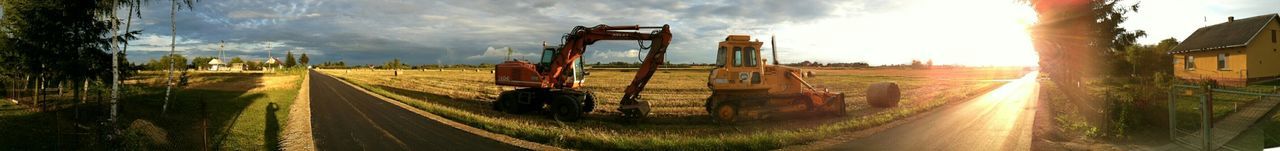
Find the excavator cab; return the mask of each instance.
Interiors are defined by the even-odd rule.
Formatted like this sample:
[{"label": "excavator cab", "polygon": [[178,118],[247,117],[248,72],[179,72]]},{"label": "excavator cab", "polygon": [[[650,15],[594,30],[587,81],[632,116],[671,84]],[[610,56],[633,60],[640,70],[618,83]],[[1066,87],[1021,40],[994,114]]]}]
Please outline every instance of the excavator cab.
[{"label": "excavator cab", "polygon": [[[588,74],[584,66],[584,62],[585,58],[581,58],[574,61],[567,70],[570,72],[564,72],[563,77],[568,78],[573,80],[565,80],[565,82],[570,82],[571,87],[578,87],[584,82],[586,77]],[[562,50],[560,46],[545,46],[541,58],[537,65],[538,72],[544,72],[550,69],[553,60],[555,59],[554,56]]]}]

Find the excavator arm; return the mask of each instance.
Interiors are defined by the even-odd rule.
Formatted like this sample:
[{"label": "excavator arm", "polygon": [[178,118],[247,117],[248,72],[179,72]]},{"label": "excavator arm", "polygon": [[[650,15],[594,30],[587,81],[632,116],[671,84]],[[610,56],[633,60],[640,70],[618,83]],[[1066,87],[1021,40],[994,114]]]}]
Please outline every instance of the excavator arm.
[{"label": "excavator arm", "polygon": [[[664,61],[666,49],[671,40],[672,35],[668,24],[658,27],[630,26],[618,26],[598,25],[593,27],[578,26],[564,36],[564,43],[560,52],[558,52],[551,63],[550,69],[541,74],[545,77],[542,82],[554,84],[556,88],[565,88],[572,87],[572,81],[563,76],[563,72],[585,53],[586,46],[602,40],[626,40],[651,41],[650,47],[641,47],[649,50],[636,74],[621,100],[619,108],[624,117],[643,117],[649,113],[649,104],[641,99],[639,94],[651,78],[658,67]],[[641,29],[657,29],[649,33],[634,32]]]}]

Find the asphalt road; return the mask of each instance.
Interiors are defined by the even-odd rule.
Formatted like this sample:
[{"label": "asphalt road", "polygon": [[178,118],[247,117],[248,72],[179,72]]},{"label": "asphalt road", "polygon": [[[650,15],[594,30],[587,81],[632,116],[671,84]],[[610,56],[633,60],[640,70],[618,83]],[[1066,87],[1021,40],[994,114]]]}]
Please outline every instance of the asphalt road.
[{"label": "asphalt road", "polygon": [[828,150],[883,150],[887,151],[932,150],[1030,150],[1031,134],[1035,110],[1033,104],[1038,97],[1039,86],[1036,80],[1037,72],[1032,72],[1019,79],[1015,80],[979,97],[954,106],[940,108],[936,112],[925,115],[920,118],[858,140],[849,141],[835,146]]},{"label": "asphalt road", "polygon": [[380,151],[397,150],[524,150],[517,147],[466,132],[432,120],[371,96],[343,83],[332,77],[316,72],[310,72],[312,79],[310,85],[311,92],[312,124],[317,150],[376,150]]}]

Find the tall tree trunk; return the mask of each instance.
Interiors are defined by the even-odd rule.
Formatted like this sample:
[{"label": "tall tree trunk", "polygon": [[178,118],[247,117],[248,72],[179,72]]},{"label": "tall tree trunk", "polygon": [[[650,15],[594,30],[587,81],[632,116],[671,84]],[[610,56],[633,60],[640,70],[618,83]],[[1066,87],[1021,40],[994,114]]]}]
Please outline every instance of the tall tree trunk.
[{"label": "tall tree trunk", "polygon": [[[110,111],[108,119],[108,126],[107,138],[110,139],[114,138],[116,130],[115,128],[118,110],[119,88],[119,52],[118,45],[119,31],[117,19],[117,12],[113,7],[110,16],[113,36],[111,39],[111,45],[112,53],[111,57],[112,65],[112,76],[110,98]],[[88,88],[86,79],[85,91]]]},{"label": "tall tree trunk", "polygon": [[43,80],[42,76],[38,76],[34,79],[36,79],[35,87],[35,91],[33,91],[32,102],[33,106],[38,110],[41,110],[40,106],[42,93]]},{"label": "tall tree trunk", "polygon": [[80,92],[77,96],[82,104],[86,102],[89,91],[89,78],[85,78],[84,80],[83,78],[82,89]]},{"label": "tall tree trunk", "polygon": [[[162,114],[167,112],[167,106],[170,99],[170,95],[174,85],[172,81],[173,77],[172,73],[175,67],[174,66],[175,61],[170,59],[169,64],[169,69],[166,74],[167,78],[166,79],[166,89],[164,101],[162,107]],[[173,56],[176,49],[176,14],[177,0],[172,0],[171,3],[171,48],[169,56]]]}]

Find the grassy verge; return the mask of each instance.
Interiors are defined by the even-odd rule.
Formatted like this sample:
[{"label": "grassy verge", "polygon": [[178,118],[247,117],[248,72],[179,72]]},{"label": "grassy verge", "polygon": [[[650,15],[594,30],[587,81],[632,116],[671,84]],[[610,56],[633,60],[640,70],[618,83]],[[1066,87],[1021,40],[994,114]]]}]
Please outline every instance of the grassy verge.
[{"label": "grassy verge", "polygon": [[[133,97],[126,98],[126,107],[133,107],[140,110],[126,110],[124,121],[134,119],[147,120],[168,131],[177,146],[203,146],[231,150],[278,150],[281,131],[288,118],[289,108],[296,96],[304,72],[288,70],[275,73],[259,74],[217,74],[220,76],[208,76],[221,81],[200,87],[184,89],[175,93],[174,100],[170,100],[170,113],[163,114],[155,112],[162,100],[163,88],[148,88]],[[253,88],[236,91],[225,89],[226,85],[242,85],[249,84]],[[195,74],[192,81],[198,81],[201,75]],[[288,86],[273,86],[265,84],[279,85],[283,84]],[[200,108],[204,103],[204,111]],[[159,147],[165,147],[162,143]]]},{"label": "grassy verge", "polygon": [[[833,90],[851,89],[873,80],[860,80],[852,81],[848,78],[900,81],[912,92],[937,91],[926,95],[912,95],[904,97],[903,107],[883,109],[866,107],[865,103],[850,105],[852,116],[834,118],[798,116],[729,125],[721,125],[705,122],[705,111],[695,110],[706,95],[695,94],[708,91],[694,80],[672,80],[683,78],[706,78],[691,70],[689,76],[672,70],[668,75],[659,74],[651,85],[657,94],[671,94],[677,97],[647,93],[662,101],[655,101],[655,116],[648,121],[636,123],[622,123],[609,119],[608,112],[600,113],[610,107],[598,107],[592,118],[581,122],[565,123],[551,121],[536,115],[509,115],[488,110],[486,101],[469,100],[489,98],[484,91],[500,91],[495,89],[483,88],[483,76],[477,76],[475,80],[420,80],[413,77],[416,73],[401,73],[400,77],[386,77],[337,70],[325,72],[373,92],[447,118],[485,130],[531,141],[562,147],[580,149],[667,150],[763,150],[812,141],[883,124],[938,107],[944,104],[977,96],[998,86],[1004,82],[979,82],[959,84],[949,87],[933,87],[935,82],[916,77],[885,76],[881,77],[834,74],[829,77],[820,76],[814,79],[825,79],[832,84],[843,82],[850,86],[832,86]],[[435,88],[418,88],[407,85],[463,85],[453,87],[456,91],[427,91]],[[606,83],[587,88],[596,90],[597,95],[606,96],[615,88]],[[609,74],[617,71],[597,71],[592,75]],[[848,100],[861,100],[861,95],[853,95]],[[451,73],[447,73],[453,77],[466,77]],[[463,92],[483,91],[479,94]],[[602,101],[605,106],[611,103]]]},{"label": "grassy verge", "polygon": [[[204,147],[229,150],[277,150],[281,131],[288,116],[289,106],[296,96],[304,72],[289,71],[272,73],[192,73],[189,79],[193,84],[181,89],[174,89],[167,109],[163,109],[165,87],[145,83],[131,83],[124,85],[122,92],[124,97],[120,101],[117,127],[121,130],[125,148],[144,150],[200,150]],[[0,135],[0,148],[27,150],[93,150],[97,147],[112,147],[99,137],[102,133],[94,130],[94,123],[106,117],[108,107],[104,97],[94,95],[92,100],[74,107],[55,111],[33,112],[25,110],[9,110],[12,106],[0,104]],[[134,78],[140,81],[153,81],[164,78],[158,74],[148,74],[144,72]],[[104,93],[106,89],[94,88]]]}]

